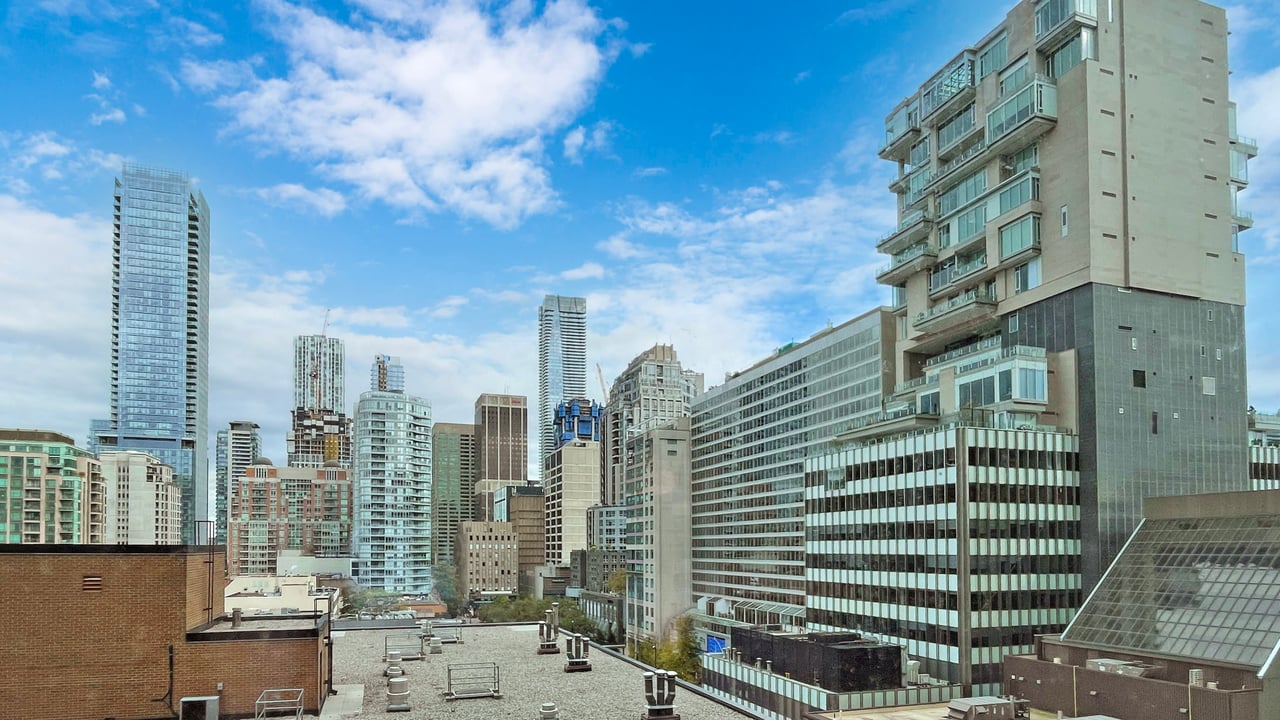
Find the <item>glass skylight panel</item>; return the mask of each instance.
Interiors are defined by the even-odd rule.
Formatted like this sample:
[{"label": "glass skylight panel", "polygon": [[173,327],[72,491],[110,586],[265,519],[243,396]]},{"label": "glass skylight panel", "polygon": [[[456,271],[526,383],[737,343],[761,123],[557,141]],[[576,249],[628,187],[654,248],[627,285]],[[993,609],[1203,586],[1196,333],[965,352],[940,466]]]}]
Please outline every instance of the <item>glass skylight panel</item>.
[{"label": "glass skylight panel", "polygon": [[1267,516],[1202,520],[1148,520],[1064,635],[1064,640],[1137,652],[1148,652],[1259,667],[1280,641],[1280,531]]}]

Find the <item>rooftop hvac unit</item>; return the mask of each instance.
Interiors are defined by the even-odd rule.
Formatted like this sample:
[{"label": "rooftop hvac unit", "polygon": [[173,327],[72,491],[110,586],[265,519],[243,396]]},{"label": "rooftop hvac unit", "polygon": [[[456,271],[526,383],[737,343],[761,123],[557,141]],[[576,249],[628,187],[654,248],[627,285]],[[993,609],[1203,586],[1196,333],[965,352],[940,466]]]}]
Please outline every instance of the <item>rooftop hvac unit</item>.
[{"label": "rooftop hvac unit", "polygon": [[219,696],[203,696],[201,697],[185,697],[180,699],[180,720],[219,720]]},{"label": "rooftop hvac unit", "polygon": [[919,677],[920,661],[916,660],[909,660],[906,664],[906,677],[905,679],[907,684],[913,684],[919,682]]}]

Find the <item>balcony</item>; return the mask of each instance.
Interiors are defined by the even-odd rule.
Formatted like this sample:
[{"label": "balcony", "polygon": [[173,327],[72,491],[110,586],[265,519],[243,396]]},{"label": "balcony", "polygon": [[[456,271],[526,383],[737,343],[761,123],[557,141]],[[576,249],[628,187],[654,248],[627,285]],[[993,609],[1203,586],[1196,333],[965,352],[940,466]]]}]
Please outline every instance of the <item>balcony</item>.
[{"label": "balcony", "polygon": [[837,441],[865,440],[877,437],[933,427],[938,423],[939,415],[935,413],[919,413],[913,403],[899,408],[880,412],[854,420],[845,431],[838,435]]},{"label": "balcony", "polygon": [[922,121],[934,114],[972,99],[975,91],[974,52],[966,50],[960,54],[921,87],[920,99],[920,117]]},{"label": "balcony", "polygon": [[1239,229],[1245,229],[1252,228],[1254,224],[1253,216],[1250,211],[1237,210],[1233,212],[1232,217],[1233,224]]},{"label": "balcony", "polygon": [[1062,44],[1085,27],[1097,28],[1097,0],[1042,0],[1037,5],[1035,15],[1036,50],[1052,49]]},{"label": "balcony", "polygon": [[949,344],[970,336],[994,330],[998,327],[998,319],[995,314],[996,296],[984,288],[974,288],[956,297],[937,304],[925,312],[919,313],[912,319],[912,327],[925,335],[917,340],[914,352],[927,352],[940,350]]},{"label": "balcony", "polygon": [[980,137],[976,143],[968,147],[963,152],[940,165],[930,179],[931,184],[935,184],[943,180],[957,171],[968,166],[979,157],[984,155],[986,148],[986,142],[985,137]]},{"label": "balcony", "polygon": [[1234,149],[1238,150],[1250,158],[1258,156],[1258,141],[1254,138],[1236,133],[1232,132],[1230,138],[1231,143]]},{"label": "balcony", "polygon": [[894,384],[894,394],[898,395],[914,391],[925,388],[930,388],[937,385],[938,375],[936,373],[924,375]]},{"label": "balcony", "polygon": [[912,211],[903,215],[896,230],[889,232],[878,241],[877,250],[882,253],[891,254],[899,252],[916,243],[927,238],[934,224],[928,213],[921,209]]},{"label": "balcony", "polygon": [[931,295],[935,295],[946,292],[956,283],[963,280],[971,283],[985,276],[987,270],[994,270],[994,267],[988,267],[986,251],[984,251],[961,261],[957,257],[957,262],[934,271],[930,276],[929,291]]},{"label": "balcony", "polygon": [[1056,87],[1052,79],[1042,76],[1035,76],[1033,80],[987,114],[986,145],[993,153],[1004,154],[1029,143],[1054,128],[1057,119]]},{"label": "balcony", "polygon": [[927,242],[920,242],[894,255],[891,263],[881,268],[877,274],[877,282],[887,285],[899,285],[912,275],[932,267],[937,258],[937,249]]},{"label": "balcony", "polygon": [[912,145],[919,139],[920,135],[918,101],[914,98],[904,102],[887,118],[885,129],[886,135],[885,144],[879,152],[881,158],[887,160],[905,161]]}]

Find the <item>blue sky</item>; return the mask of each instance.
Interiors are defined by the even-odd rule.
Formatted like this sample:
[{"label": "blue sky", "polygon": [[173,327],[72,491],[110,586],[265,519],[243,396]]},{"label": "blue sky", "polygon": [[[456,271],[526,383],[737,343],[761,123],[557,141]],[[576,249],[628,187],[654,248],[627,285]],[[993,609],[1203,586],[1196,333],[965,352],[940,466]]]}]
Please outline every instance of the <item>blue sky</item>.
[{"label": "blue sky", "polygon": [[[865,311],[887,298],[875,281],[875,241],[893,222],[892,165],[875,157],[887,111],[958,50],[994,26],[1013,3],[909,0],[789,3],[763,2],[431,2],[427,0],[242,0],[172,3],[155,0],[17,0],[0,12],[0,67],[6,86],[0,113],[0,396],[0,425],[49,428],[81,438],[107,408],[111,180],[123,160],[184,169],[197,178],[214,216],[210,431],[235,418],[261,423],[268,455],[281,461],[291,393],[291,338],[320,331],[329,309],[329,332],[347,340],[349,401],[363,390],[374,353],[401,355],[410,391],[432,400],[437,421],[468,422],[479,392],[536,393],[536,307],[547,292],[588,297],[589,359],[611,381],[630,358],[656,342],[673,342],[686,366],[705,372],[709,386],[785,344]],[[1240,131],[1261,141],[1244,201],[1258,223],[1241,237],[1249,264],[1250,396],[1260,410],[1280,409],[1280,348],[1268,315],[1280,295],[1275,267],[1280,258],[1280,124],[1280,13],[1268,0],[1249,0],[1231,7],[1233,95],[1240,104]]]}]

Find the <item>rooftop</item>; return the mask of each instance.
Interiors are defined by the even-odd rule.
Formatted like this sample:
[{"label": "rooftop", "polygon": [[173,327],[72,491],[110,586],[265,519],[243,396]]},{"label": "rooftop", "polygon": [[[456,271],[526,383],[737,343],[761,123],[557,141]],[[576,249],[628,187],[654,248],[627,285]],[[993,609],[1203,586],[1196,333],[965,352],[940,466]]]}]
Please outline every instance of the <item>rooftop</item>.
[{"label": "rooftop", "polygon": [[[947,717],[948,703],[864,710],[851,710],[823,713],[810,713],[807,717],[828,720],[938,720]],[[1040,710],[1031,709],[1028,720],[1056,720],[1058,714]]]},{"label": "rooftop", "polygon": [[[593,671],[565,673],[564,634],[559,639],[560,654],[537,655],[537,625],[466,625],[461,628],[462,644],[444,644],[442,655],[427,655],[425,660],[403,662],[410,692],[409,713],[386,713],[386,681],[383,674],[384,639],[389,635],[404,635],[407,630],[334,632],[334,686],[361,684],[365,687],[362,717],[411,719],[448,717],[454,720],[491,720],[496,717],[533,718],[544,702],[555,702],[563,717],[596,720],[634,720],[645,711],[643,669],[593,647],[589,656]],[[501,698],[445,700],[443,695],[447,689],[449,664],[493,662],[499,666]],[[676,713],[701,720],[738,720],[756,717],[748,712],[733,710],[681,686],[675,694]]]}]

